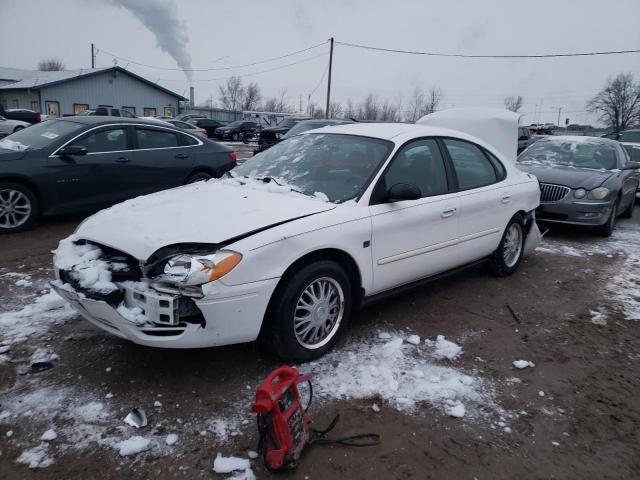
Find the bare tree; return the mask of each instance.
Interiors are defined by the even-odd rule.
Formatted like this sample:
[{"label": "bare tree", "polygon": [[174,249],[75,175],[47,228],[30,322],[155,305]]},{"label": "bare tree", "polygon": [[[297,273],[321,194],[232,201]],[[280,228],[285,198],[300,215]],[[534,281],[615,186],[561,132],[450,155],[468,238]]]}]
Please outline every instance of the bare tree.
[{"label": "bare tree", "polygon": [[330,102],[328,116],[328,118],[337,118],[342,116],[344,111],[342,105],[338,102]]},{"label": "bare tree", "polygon": [[47,58],[39,61],[38,66],[38,70],[43,71],[62,71],[66,68],[64,64],[61,60],[54,58]]},{"label": "bare tree", "polygon": [[263,111],[274,112],[289,112],[292,110],[290,105],[288,104],[287,95],[287,89],[285,88],[279,93],[281,94],[277,97],[268,98],[264,103],[262,107]]},{"label": "bare tree", "polygon": [[620,73],[613,79],[608,79],[606,87],[594,97],[588,101],[586,107],[588,112],[599,114],[599,120],[607,126],[615,131],[621,131],[632,125],[635,121],[640,121],[640,82],[635,83],[632,73]]},{"label": "bare tree", "polygon": [[380,109],[379,120],[383,121],[392,122],[398,121],[398,106],[389,100],[385,100],[382,104]]},{"label": "bare tree", "polygon": [[317,119],[321,119],[325,118],[325,113],[323,108],[314,108],[312,116],[312,118]]},{"label": "bare tree", "polygon": [[514,112],[518,112],[523,105],[523,100],[522,96],[518,95],[519,96],[509,96],[504,99],[504,105],[507,110]]},{"label": "bare tree", "polygon": [[413,91],[408,104],[407,111],[405,117],[405,121],[412,123],[414,123],[420,118],[424,115],[425,108],[426,98],[425,94],[421,87],[416,86]]},{"label": "bare tree", "polygon": [[238,76],[232,76],[227,79],[226,85],[220,85],[218,94],[220,103],[224,109],[237,110],[242,107],[242,101],[245,95],[243,86],[242,85],[242,79]]},{"label": "bare tree", "polygon": [[357,111],[356,107],[350,97],[347,101],[346,107],[344,112],[344,116],[347,118],[355,118],[357,115]]},{"label": "bare tree", "polygon": [[439,106],[442,101],[444,96],[442,90],[438,87],[432,87],[429,91],[426,98],[425,109],[425,114],[429,114],[437,111]]},{"label": "bare tree", "polygon": [[259,85],[255,82],[247,85],[247,86],[244,90],[244,94],[242,100],[242,109],[251,111],[252,110],[256,110],[261,99],[261,95]]},{"label": "bare tree", "polygon": [[365,98],[359,109],[359,118],[365,120],[377,120],[380,114],[380,106],[378,98],[372,93],[369,93]]}]

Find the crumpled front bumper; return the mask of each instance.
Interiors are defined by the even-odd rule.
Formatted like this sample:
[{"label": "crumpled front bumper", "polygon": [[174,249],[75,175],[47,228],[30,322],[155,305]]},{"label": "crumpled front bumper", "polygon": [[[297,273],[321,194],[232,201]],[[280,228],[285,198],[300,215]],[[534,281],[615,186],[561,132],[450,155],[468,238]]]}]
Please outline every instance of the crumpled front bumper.
[{"label": "crumpled front bumper", "polygon": [[597,201],[579,200],[572,198],[569,194],[566,198],[558,202],[550,203],[542,203],[536,211],[536,217],[543,222],[562,223],[566,224],[579,225],[596,226],[605,224],[608,219],[614,202],[610,200]]},{"label": "crumpled front bumper", "polygon": [[[145,311],[150,323],[139,325],[125,318],[116,308],[105,301],[88,298],[67,284],[53,283],[52,288],[67,301],[87,320],[95,326],[109,333],[141,345],[168,348],[202,348],[254,341],[258,336],[270,297],[277,284],[278,278],[240,285],[230,286],[225,285],[219,280],[203,286],[204,298],[194,300],[197,307],[202,313],[203,322],[199,323],[191,323],[181,322],[174,326],[153,322],[159,320],[157,310],[153,315]],[[118,284],[125,292],[125,303],[131,296],[130,285]],[[130,309],[138,304],[125,304]]]}]

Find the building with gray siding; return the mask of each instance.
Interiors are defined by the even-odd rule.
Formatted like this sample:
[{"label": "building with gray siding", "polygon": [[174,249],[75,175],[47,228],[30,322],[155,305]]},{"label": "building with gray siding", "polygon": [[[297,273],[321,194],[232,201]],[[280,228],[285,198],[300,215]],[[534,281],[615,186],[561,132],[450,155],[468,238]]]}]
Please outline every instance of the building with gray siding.
[{"label": "building with gray siding", "polygon": [[176,116],[180,111],[180,102],[186,102],[186,98],[118,66],[100,68],[46,72],[5,68],[0,68],[0,103],[6,109],[21,108],[30,109],[54,117],[76,114],[88,109],[95,109],[99,107],[109,107],[127,110],[138,116]]}]

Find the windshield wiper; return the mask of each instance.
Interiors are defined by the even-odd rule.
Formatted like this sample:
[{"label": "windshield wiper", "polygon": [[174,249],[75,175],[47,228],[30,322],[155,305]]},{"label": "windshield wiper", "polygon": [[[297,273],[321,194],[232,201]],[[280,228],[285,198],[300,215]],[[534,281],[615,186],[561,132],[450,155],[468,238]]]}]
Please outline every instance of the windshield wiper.
[{"label": "windshield wiper", "polygon": [[[288,185],[283,185],[285,184],[280,183],[273,177],[267,176],[263,176],[265,177],[252,177],[256,180],[261,181],[265,183],[269,183],[272,182],[279,186],[282,186],[289,189],[294,192],[299,193],[306,196],[311,196],[307,194]],[[245,176],[245,178],[250,178],[246,176]]]}]

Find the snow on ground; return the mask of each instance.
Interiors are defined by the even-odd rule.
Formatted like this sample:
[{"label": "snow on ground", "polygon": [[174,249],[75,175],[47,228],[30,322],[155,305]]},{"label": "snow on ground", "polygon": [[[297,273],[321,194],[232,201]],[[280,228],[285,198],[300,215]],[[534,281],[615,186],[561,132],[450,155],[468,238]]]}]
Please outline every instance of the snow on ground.
[{"label": "snow on ground", "polygon": [[[640,320],[640,231],[632,224],[623,221],[619,221],[611,237],[606,239],[597,237],[589,238],[589,233],[585,233],[584,241],[578,242],[565,239],[550,239],[546,237],[536,251],[540,253],[584,257],[595,255],[602,255],[612,259],[618,257],[624,257],[624,262],[618,271],[608,283],[607,288],[611,295],[610,298],[620,305],[623,313],[628,320]],[[606,315],[597,309],[590,311],[594,325],[606,325]]]},{"label": "snow on ground", "polygon": [[20,311],[12,311],[0,313],[0,344],[10,344],[24,341],[32,335],[45,333],[52,324],[60,324],[77,315],[76,311],[54,291],[51,290],[36,298],[35,302],[22,308]]},{"label": "snow on ground", "polygon": [[452,361],[461,351],[461,347],[441,336],[434,341],[427,341],[419,345],[404,342],[406,334],[395,332],[379,332],[376,337],[352,343],[337,351],[330,353],[318,361],[309,364],[313,373],[314,392],[320,397],[326,399],[362,399],[381,397],[392,407],[402,412],[415,413],[420,409],[422,403],[426,402],[440,409],[444,414],[456,417],[485,415],[481,411],[491,410],[501,416],[506,412],[494,402],[495,391],[491,381],[477,374],[465,372],[450,365]]}]

